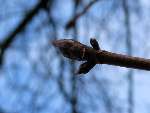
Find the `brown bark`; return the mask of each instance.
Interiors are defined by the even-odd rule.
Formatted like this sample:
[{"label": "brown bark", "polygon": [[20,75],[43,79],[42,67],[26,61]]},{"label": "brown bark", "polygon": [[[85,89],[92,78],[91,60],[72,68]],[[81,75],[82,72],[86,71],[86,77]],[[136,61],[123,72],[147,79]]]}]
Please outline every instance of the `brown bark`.
[{"label": "brown bark", "polygon": [[150,70],[150,59],[146,59],[142,58],[129,56],[120,54],[118,54],[106,51],[99,51],[101,52],[97,52],[97,56],[96,57],[101,65],[101,63],[103,64],[107,64],[119,66],[123,67],[132,68],[146,70]]},{"label": "brown bark", "polygon": [[[53,42],[53,45],[59,48],[63,55],[68,58],[75,60],[83,61],[87,61],[89,63],[102,64],[106,64],[118,66],[130,68],[146,70],[150,70],[150,59],[141,58],[137,57],[134,57],[126,55],[118,54],[110,52],[103,50],[98,50],[93,47],[94,48],[85,45],[81,43],[71,39],[61,39],[63,40],[58,40]],[[85,66],[84,65],[84,69],[89,68],[88,66],[89,64]],[[84,74],[88,72],[89,71],[85,71]],[[80,72],[79,74],[81,74]]]}]

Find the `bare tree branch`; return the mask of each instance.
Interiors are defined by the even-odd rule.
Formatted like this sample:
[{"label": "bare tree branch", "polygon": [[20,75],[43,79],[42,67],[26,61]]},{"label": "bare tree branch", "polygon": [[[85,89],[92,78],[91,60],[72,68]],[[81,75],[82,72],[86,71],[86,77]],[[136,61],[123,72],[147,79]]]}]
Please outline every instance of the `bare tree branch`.
[{"label": "bare tree branch", "polygon": [[[128,5],[129,1],[127,0],[123,0],[122,3],[122,7],[124,12],[125,18],[124,22],[125,22],[126,35],[126,39],[127,51],[128,55],[132,55],[132,42],[131,29],[130,18],[129,3]],[[134,85],[133,87],[134,83],[133,70],[129,70],[128,74],[127,72],[128,78],[128,85],[129,83],[128,88],[128,113],[134,113],[134,101],[133,97],[134,91]]]},{"label": "bare tree branch", "polygon": [[97,1],[100,1],[98,0],[94,0],[92,1],[79,13],[78,13],[67,23],[66,28],[67,29],[69,29],[73,27],[74,26],[75,26],[77,20],[89,10]]},{"label": "bare tree branch", "polygon": [[16,39],[16,35],[25,29],[26,26],[32,19],[39,11],[40,9],[45,7],[48,1],[49,0],[40,0],[38,4],[30,11],[29,10],[29,14],[28,12],[25,17],[16,28],[16,29],[5,38],[4,39],[1,43],[0,46],[0,65],[2,65],[3,57],[5,53],[5,52],[9,47],[14,40]]},{"label": "bare tree branch", "polygon": [[[90,63],[101,64],[106,64],[118,66],[130,68],[140,69],[145,70],[149,70],[150,72],[150,59],[146,59],[137,57],[133,57],[126,55],[119,54],[110,52],[103,50],[97,50],[93,48],[76,41],[71,39],[63,39],[61,40],[57,40],[53,42],[53,45],[59,48],[63,55],[68,58],[75,60],[82,61],[86,61]],[[84,72],[84,74],[86,73],[88,72]],[[79,74],[81,74],[80,72]]]}]

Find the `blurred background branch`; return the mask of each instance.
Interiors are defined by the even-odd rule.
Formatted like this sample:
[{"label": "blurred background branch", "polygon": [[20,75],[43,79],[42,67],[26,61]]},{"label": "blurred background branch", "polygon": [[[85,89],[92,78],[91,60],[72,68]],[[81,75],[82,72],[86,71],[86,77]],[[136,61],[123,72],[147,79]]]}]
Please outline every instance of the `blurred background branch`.
[{"label": "blurred background branch", "polygon": [[[75,13],[75,14],[71,20],[66,24],[66,29],[70,29],[70,28],[74,27],[77,22],[77,20],[89,10],[95,3],[99,1],[100,0],[92,0],[91,2],[90,0],[90,4],[89,2],[82,11],[78,13]],[[81,0],[75,0],[76,2],[75,1],[76,4],[76,8],[78,4],[79,6],[79,2],[83,1]]]},{"label": "blurred background branch", "polygon": [[[124,20],[125,26],[126,40],[125,44],[126,43],[127,50],[127,54],[131,56],[132,54],[132,33],[131,29],[130,14],[129,1],[127,0],[123,0],[123,3],[122,3],[125,19],[124,18],[125,22]],[[133,70],[129,70],[127,74],[128,78],[127,76],[128,80],[127,78],[128,82],[127,80],[128,84],[128,113],[134,113],[134,98],[133,100],[134,96],[134,86],[133,82],[134,84]]]},{"label": "blurred background branch", "polygon": [[11,33],[5,38],[4,39],[1,43],[0,46],[0,65],[2,65],[2,63],[5,52],[13,42],[18,34],[23,31],[26,26],[32,19],[39,11],[41,9],[46,7],[48,0],[39,0],[39,2],[32,10],[28,12],[24,18],[12,33]]}]

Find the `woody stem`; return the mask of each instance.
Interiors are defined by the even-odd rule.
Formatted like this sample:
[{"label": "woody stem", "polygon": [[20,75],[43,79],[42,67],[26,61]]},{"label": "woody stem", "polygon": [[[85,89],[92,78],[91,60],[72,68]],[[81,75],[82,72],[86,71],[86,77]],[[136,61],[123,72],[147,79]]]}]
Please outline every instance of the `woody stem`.
[{"label": "woody stem", "polygon": [[119,54],[114,53],[102,50],[103,51],[97,51],[96,54],[97,60],[97,64],[106,64],[119,66],[124,67],[137,69],[148,70],[150,71],[150,59],[146,59],[137,57],[133,57],[125,55]]}]

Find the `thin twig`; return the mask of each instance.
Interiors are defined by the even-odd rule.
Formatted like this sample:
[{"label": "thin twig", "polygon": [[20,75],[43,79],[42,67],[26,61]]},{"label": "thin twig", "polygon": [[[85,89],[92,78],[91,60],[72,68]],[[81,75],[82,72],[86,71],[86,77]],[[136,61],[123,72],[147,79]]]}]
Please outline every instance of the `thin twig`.
[{"label": "thin twig", "polygon": [[48,3],[48,0],[47,0],[40,0],[38,4],[30,11],[27,13],[25,17],[16,28],[16,29],[5,38],[4,39],[1,43],[0,46],[0,65],[2,64],[4,53],[5,55],[5,52],[16,38],[16,35],[22,31],[23,31],[26,26],[32,19],[39,11],[40,9],[45,7],[47,1]]},{"label": "thin twig", "polygon": [[[63,39],[61,40],[57,40],[53,42],[53,45],[59,48],[63,55],[68,58],[75,60],[81,61],[85,61],[86,62],[80,65],[79,73],[77,74],[81,74],[84,73],[84,74],[88,72],[93,68],[95,64],[106,64],[118,66],[130,68],[146,70],[150,71],[150,59],[141,58],[137,57],[133,57],[131,56],[114,53],[103,50],[99,50],[95,49],[95,47],[90,47],[79,42],[71,39]],[[98,43],[95,39],[90,45],[94,46]],[[92,44],[92,43],[96,43],[94,44]],[[92,38],[91,40],[93,40]]]},{"label": "thin twig", "polygon": [[100,64],[103,63],[101,64],[106,64],[119,66],[123,67],[132,68],[145,70],[149,70],[150,72],[150,59],[146,59],[137,57],[133,57],[126,55],[118,54],[106,51],[102,50],[104,51],[96,52],[97,56],[95,57],[97,57]]},{"label": "thin twig", "polygon": [[[129,5],[129,1],[127,0],[122,0],[122,6],[124,14],[124,21],[126,33],[126,39],[127,51],[128,55],[132,55],[132,34],[131,30],[132,32],[131,25],[131,19],[130,15],[131,16],[130,12],[129,8],[130,9]],[[134,113],[134,81],[133,70],[129,70],[127,74],[128,82],[128,113]]]},{"label": "thin twig", "polygon": [[69,29],[73,27],[78,19],[88,11],[97,1],[100,1],[98,0],[94,0],[92,1],[86,6],[85,7],[82,11],[78,13],[67,23],[66,28],[67,29]]}]

